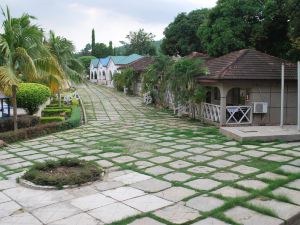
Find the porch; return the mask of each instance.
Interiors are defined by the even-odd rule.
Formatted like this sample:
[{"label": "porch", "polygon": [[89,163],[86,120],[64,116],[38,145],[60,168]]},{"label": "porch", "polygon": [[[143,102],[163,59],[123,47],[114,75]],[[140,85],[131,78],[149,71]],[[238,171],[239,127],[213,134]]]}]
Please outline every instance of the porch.
[{"label": "porch", "polygon": [[278,126],[256,126],[234,127],[222,127],[220,128],[220,132],[228,137],[232,138],[238,141],[252,141],[256,140],[261,141],[273,141],[278,140],[291,142],[292,141],[299,141],[300,139],[300,133],[297,129],[297,125],[287,125],[282,127]]},{"label": "porch", "polygon": [[253,107],[249,101],[249,89],[243,88],[236,88],[229,86],[222,85],[220,86],[206,86],[207,92],[206,98],[206,102],[202,103],[201,112],[201,117],[205,122],[220,126],[231,126],[248,125],[252,125],[253,119]]},{"label": "porch", "polygon": [[[225,124],[222,125],[228,125],[226,126],[232,125],[251,125],[252,123],[253,117],[252,110],[252,106],[226,106],[225,109],[226,111]],[[221,120],[221,106],[207,103],[203,103],[202,108],[202,116],[205,121],[213,123],[217,125],[220,124]]]}]

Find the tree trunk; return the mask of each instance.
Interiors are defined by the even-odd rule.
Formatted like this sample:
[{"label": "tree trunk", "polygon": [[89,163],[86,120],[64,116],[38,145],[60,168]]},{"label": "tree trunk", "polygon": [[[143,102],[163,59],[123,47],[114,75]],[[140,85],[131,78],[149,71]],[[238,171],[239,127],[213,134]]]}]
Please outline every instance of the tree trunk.
[{"label": "tree trunk", "polygon": [[16,132],[18,128],[17,121],[17,106],[16,95],[17,87],[18,86],[14,85],[12,87],[12,99],[13,111],[13,115],[14,131]]},{"label": "tree trunk", "polygon": [[58,96],[58,100],[59,108],[61,108],[61,93],[59,89]]}]

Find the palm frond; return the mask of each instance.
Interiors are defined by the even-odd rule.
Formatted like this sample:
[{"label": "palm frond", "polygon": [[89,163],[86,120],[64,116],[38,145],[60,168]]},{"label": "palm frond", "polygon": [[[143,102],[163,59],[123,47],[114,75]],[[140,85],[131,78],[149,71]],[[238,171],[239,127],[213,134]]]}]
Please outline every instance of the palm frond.
[{"label": "palm frond", "polygon": [[62,69],[58,63],[55,59],[56,58],[50,57],[47,57],[43,58],[35,59],[34,62],[37,69],[41,72],[49,74],[54,74],[59,76],[62,78],[64,77],[64,73],[63,73]]},{"label": "palm frond", "polygon": [[25,75],[27,79],[30,80],[38,79],[39,77],[37,73],[37,72],[34,61],[33,60],[24,48],[20,47],[18,47],[17,49],[16,47],[14,61],[16,64],[17,62],[18,68],[16,68],[24,77]]},{"label": "palm frond", "polygon": [[0,90],[4,92],[5,93],[9,94],[13,85],[17,85],[18,81],[18,80],[14,71],[11,67],[7,66],[1,66],[0,69]]}]

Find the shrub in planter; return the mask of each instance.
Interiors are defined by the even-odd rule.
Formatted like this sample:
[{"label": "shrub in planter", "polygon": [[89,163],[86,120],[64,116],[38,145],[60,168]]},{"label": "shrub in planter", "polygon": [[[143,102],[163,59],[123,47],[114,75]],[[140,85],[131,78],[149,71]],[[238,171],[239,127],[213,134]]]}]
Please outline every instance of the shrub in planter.
[{"label": "shrub in planter", "polygon": [[59,116],[64,113],[68,116],[72,115],[71,114],[72,109],[70,108],[46,108],[42,111],[42,115],[46,117],[55,116]]},{"label": "shrub in planter", "polygon": [[24,179],[33,183],[37,185],[46,186],[55,186],[60,189],[65,185],[80,185],[88,182],[95,181],[99,179],[103,176],[104,171],[97,163],[80,160],[76,158],[64,158],[54,161],[55,160],[50,160],[42,163],[38,163],[32,166],[22,177]]},{"label": "shrub in planter", "polygon": [[52,122],[54,123],[42,124],[32,127],[27,128],[19,129],[15,132],[11,131],[0,133],[0,139],[6,141],[4,142],[10,143],[30,138],[40,137],[41,136],[55,132],[60,131],[67,129],[64,124],[63,122]]},{"label": "shrub in planter", "polygon": [[61,122],[65,120],[65,118],[63,117],[42,117],[41,116],[40,121],[42,124],[54,122]]},{"label": "shrub in planter", "polygon": [[41,84],[35,83],[22,83],[18,85],[17,96],[17,104],[18,106],[27,110],[29,114],[33,114],[38,110],[39,106],[46,102],[47,100],[51,95],[50,89],[46,86]]},{"label": "shrub in planter", "polygon": [[55,122],[44,124],[40,124],[36,126],[27,128],[19,129],[15,132],[11,131],[0,133],[0,140],[4,140],[5,142],[10,143],[26,139],[38,137],[48,134],[73,128],[80,126],[81,120],[81,114],[80,107],[73,106],[73,110],[72,111],[71,116],[68,120],[61,122]]}]

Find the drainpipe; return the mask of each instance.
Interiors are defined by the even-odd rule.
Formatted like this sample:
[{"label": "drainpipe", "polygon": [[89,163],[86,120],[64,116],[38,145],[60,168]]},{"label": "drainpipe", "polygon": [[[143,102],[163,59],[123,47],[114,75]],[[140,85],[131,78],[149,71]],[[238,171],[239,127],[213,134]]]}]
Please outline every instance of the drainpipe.
[{"label": "drainpipe", "polygon": [[298,64],[297,68],[298,74],[298,80],[297,78],[298,84],[298,115],[297,119],[298,123],[297,122],[298,126],[297,128],[299,132],[300,130],[300,61],[298,61],[297,66]]},{"label": "drainpipe", "polygon": [[281,80],[281,107],[280,122],[280,127],[283,128],[284,120],[284,88],[285,90],[284,85],[284,63],[282,63]]}]

